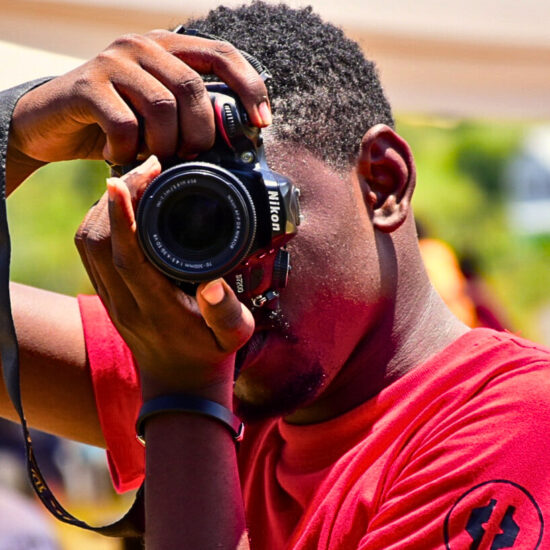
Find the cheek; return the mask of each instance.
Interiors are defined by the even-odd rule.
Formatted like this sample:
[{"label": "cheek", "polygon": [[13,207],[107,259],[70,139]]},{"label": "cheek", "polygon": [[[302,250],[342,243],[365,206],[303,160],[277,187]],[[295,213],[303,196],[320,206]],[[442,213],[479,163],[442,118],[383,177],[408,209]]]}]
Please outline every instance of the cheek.
[{"label": "cheek", "polygon": [[291,255],[291,270],[288,287],[289,293],[333,301],[350,301],[368,304],[374,297],[380,282],[380,268],[378,262],[372,229],[365,216],[351,208],[337,212],[335,208],[323,206],[312,210],[310,215],[306,214],[305,222],[300,227],[297,236],[287,245]]},{"label": "cheek", "polygon": [[343,364],[366,329],[375,322],[379,309],[381,282],[380,271],[373,234],[367,218],[351,209],[335,217],[335,210],[324,206],[315,208],[310,216],[306,210],[306,218],[297,235],[289,244],[292,268],[287,287],[281,295],[281,306],[288,317],[293,330],[299,334],[301,345],[316,353],[323,367],[330,371],[334,365]]},{"label": "cheek", "polygon": [[[347,355],[370,322],[377,309],[376,305],[379,295],[378,287],[379,281],[376,276],[366,274],[362,266],[354,263],[358,256],[345,246],[334,246],[332,241],[327,237],[326,246],[322,246],[322,252],[306,239],[296,245],[292,252],[292,262],[293,266],[287,289],[281,294],[281,306],[289,318],[292,329],[299,333],[301,344],[318,349],[324,359],[329,355],[341,357]],[[320,241],[315,238],[315,245]]]}]

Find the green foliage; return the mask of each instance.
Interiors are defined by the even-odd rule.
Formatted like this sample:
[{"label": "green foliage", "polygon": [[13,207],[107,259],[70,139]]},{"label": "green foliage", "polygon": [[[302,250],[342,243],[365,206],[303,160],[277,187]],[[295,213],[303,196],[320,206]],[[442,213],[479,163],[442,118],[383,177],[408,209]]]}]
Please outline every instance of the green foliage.
[{"label": "green foliage", "polygon": [[430,236],[441,238],[452,246],[460,257],[474,257],[479,269],[511,323],[511,328],[535,340],[543,340],[538,324],[539,311],[550,303],[550,236],[533,237],[517,235],[508,224],[502,174],[510,157],[516,151],[528,127],[520,124],[505,123],[462,122],[452,123],[430,120],[417,121],[402,117],[397,128],[409,142],[417,160],[418,180],[414,203],[415,213]]},{"label": "green foliage", "polygon": [[104,162],[93,161],[72,161],[45,166],[37,172],[8,198],[8,216],[12,241],[12,261],[11,278],[16,281],[72,295],[81,292],[92,292],[88,278],[81,264],[73,239],[74,234],[88,209],[103,193],[108,170]]}]

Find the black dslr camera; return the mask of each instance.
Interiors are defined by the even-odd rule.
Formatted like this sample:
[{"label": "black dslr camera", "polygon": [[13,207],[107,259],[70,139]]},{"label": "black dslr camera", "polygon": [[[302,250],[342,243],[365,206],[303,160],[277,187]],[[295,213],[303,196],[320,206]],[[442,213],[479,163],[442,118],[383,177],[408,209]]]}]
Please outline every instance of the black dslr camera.
[{"label": "black dslr camera", "polygon": [[216,121],[216,139],[214,147],[193,161],[173,163],[151,182],[140,200],[137,213],[137,224],[140,243],[147,257],[156,267],[190,294],[198,283],[223,276],[242,302],[252,308],[260,307],[278,297],[278,291],[286,285],[289,269],[289,254],[283,247],[296,233],[300,221],[299,204],[299,191],[287,178],[270,170],[265,157],[260,130],[249,123],[247,114],[234,93],[224,84],[208,84]]}]

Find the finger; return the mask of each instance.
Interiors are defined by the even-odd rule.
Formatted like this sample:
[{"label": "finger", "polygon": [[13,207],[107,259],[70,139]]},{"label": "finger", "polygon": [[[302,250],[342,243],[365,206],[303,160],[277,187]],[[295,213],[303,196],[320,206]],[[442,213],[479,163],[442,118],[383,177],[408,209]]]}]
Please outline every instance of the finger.
[{"label": "finger", "polygon": [[203,318],[212,331],[219,346],[223,351],[234,352],[244,345],[254,333],[254,319],[249,309],[239,302],[229,285],[222,279],[217,279],[208,283],[199,286],[196,297]]},{"label": "finger", "polygon": [[94,213],[95,204],[89,209],[75,234],[74,242],[83,265],[95,290],[95,278],[88,260],[85,249],[84,242],[88,229],[90,220]]},{"label": "finger", "polygon": [[211,148],[215,138],[215,128],[212,106],[204,84],[198,73],[169,52],[161,45],[147,36],[131,34],[119,38],[98,56],[100,67],[107,66],[109,77],[118,91],[132,106],[140,116],[144,129],[144,149],[161,157],[169,157],[178,151],[182,141],[184,153],[195,153]]},{"label": "finger", "polygon": [[110,235],[110,221],[109,223],[107,192],[88,213],[78,230],[75,239],[80,256],[94,288],[108,310],[112,314],[115,305],[113,297],[119,298],[126,296],[127,302],[130,294],[119,275],[112,267],[112,251]]},{"label": "finger", "polygon": [[[159,307],[159,300],[166,299],[173,294],[173,287],[167,278],[158,271],[146,258],[138,242],[136,231],[135,217],[130,190],[123,179],[115,178],[108,178],[109,212],[111,231],[112,260],[114,267],[126,286],[142,309],[146,310]],[[155,175],[154,162],[142,164],[140,172],[133,171],[131,180],[133,186],[140,187],[150,182]],[[159,298],[151,305],[151,296],[156,296]]]},{"label": "finger", "polygon": [[[154,42],[156,48],[155,57],[147,56],[140,60],[140,65],[169,90],[175,99],[177,108],[173,120],[176,125],[179,121],[179,141],[177,153],[181,156],[197,153],[210,149],[214,145],[215,135],[215,125],[212,104],[204,82],[200,75]],[[155,113],[148,113],[142,108],[140,112],[147,116],[146,125],[149,118],[157,120]]]},{"label": "finger", "polygon": [[160,174],[162,168],[158,159],[155,155],[151,155],[141,164],[122,176],[122,180],[130,192],[131,200],[134,211],[135,211],[138,203],[145,190],[154,178]]},{"label": "finger", "polygon": [[[79,227],[75,235],[75,243],[85,268],[89,271],[93,268],[89,261],[86,249],[86,242],[89,237],[100,241],[107,246],[104,256],[112,256],[112,252],[110,240],[110,224],[108,208],[108,196],[107,191],[89,210]],[[161,166],[158,160],[155,156],[151,156],[144,162],[123,176],[125,183],[129,189],[131,194],[132,204],[134,209],[149,181],[149,177],[154,178],[161,172]],[[149,174],[147,178],[142,175],[145,173]]]},{"label": "finger", "polygon": [[117,90],[132,106],[140,116],[144,143],[140,144],[140,148],[144,148],[150,152],[163,158],[167,158],[175,155],[178,145],[179,136],[178,121],[178,103],[173,93],[156,78],[148,72],[140,67],[128,64],[129,66],[113,75],[112,80]]},{"label": "finger", "polygon": [[99,82],[75,84],[78,89],[74,91],[80,100],[79,105],[74,107],[72,115],[76,121],[85,124],[97,124],[104,134],[99,135],[97,142],[90,144],[89,158],[103,158],[115,164],[123,165],[135,160],[139,150],[139,123],[137,117],[128,104],[120,95],[109,80]]},{"label": "finger", "polygon": [[[103,210],[106,211],[107,198],[107,194],[105,193],[88,211],[84,219],[81,223],[75,235],[74,241],[78,252],[94,289],[98,292],[98,287],[101,282],[98,274],[95,269],[93,261],[89,258],[86,243],[91,229],[96,226]],[[111,255],[110,244],[106,253],[109,257]]]},{"label": "finger", "polygon": [[263,127],[271,124],[271,116],[265,84],[257,72],[235,47],[226,41],[211,40],[194,36],[187,36],[167,31],[154,31],[146,35],[154,40],[173,55],[180,59],[200,74],[214,74],[224,81],[240,98],[253,124],[259,127]]}]

